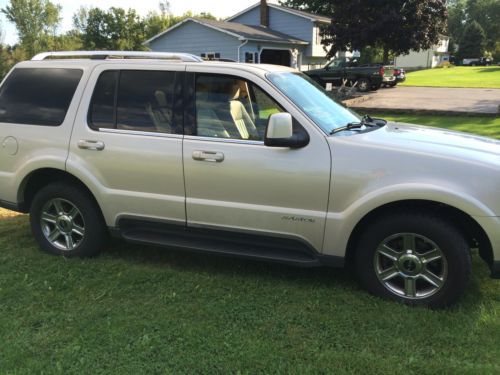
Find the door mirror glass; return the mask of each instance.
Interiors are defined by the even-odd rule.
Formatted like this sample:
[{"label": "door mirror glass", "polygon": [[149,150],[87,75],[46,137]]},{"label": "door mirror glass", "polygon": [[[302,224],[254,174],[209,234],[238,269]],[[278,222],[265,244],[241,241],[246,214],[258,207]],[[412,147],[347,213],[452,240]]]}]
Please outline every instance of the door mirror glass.
[{"label": "door mirror glass", "polygon": [[309,138],[306,132],[304,131],[294,133],[293,120],[292,116],[288,113],[277,113],[270,116],[269,118],[264,142],[267,147],[281,147],[298,148],[306,146],[309,142]]}]

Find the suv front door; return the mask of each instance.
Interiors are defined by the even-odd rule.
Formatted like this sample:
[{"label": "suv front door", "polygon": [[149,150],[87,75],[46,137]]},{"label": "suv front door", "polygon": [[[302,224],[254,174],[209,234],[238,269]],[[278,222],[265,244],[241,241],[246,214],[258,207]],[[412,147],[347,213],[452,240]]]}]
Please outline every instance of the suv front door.
[{"label": "suv front door", "polygon": [[188,80],[192,83],[191,90],[192,106],[188,105],[185,117],[184,164],[186,191],[186,209],[188,226],[237,231],[265,235],[275,235],[301,240],[321,252],[328,200],[330,173],[330,150],[325,138],[295,110],[295,131],[307,132],[311,142],[305,147],[297,149],[266,147],[263,142],[266,124],[270,114],[286,111],[291,107],[289,103],[278,104],[268,92],[277,95],[277,91],[267,82],[248,73],[234,70],[231,75],[214,73],[214,68],[188,67]]}]

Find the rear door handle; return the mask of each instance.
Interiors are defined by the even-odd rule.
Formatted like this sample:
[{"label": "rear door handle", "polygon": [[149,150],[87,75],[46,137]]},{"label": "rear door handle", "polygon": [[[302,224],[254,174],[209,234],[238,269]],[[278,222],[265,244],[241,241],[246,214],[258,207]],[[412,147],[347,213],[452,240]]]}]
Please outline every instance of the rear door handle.
[{"label": "rear door handle", "polygon": [[100,151],[104,150],[105,146],[104,142],[92,140],[79,140],[77,144],[80,149],[89,150]]},{"label": "rear door handle", "polygon": [[224,161],[224,155],[222,152],[206,151],[196,150],[198,151],[193,151],[192,156],[194,160],[201,161],[216,162],[220,163],[220,162]]}]

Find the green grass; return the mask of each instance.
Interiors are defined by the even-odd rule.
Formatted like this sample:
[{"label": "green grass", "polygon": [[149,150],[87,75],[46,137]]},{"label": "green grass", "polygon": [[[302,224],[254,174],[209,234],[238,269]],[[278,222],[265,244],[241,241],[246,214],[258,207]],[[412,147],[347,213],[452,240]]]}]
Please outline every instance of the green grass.
[{"label": "green grass", "polygon": [[401,114],[384,114],[383,113],[375,115],[388,120],[425,125],[472,133],[484,136],[500,139],[500,117],[486,117],[452,116],[435,116],[423,115]]},{"label": "green grass", "polygon": [[[473,280],[465,295],[454,308],[441,311],[411,308],[370,296],[358,286],[347,270],[307,269],[206,256],[131,245],[113,240],[98,259],[70,260],[49,256],[39,251],[30,232],[27,217],[0,210],[0,374],[55,373],[65,374],[218,373],[362,373],[371,374],[394,373],[434,374],[439,373],[500,374],[500,281],[490,279],[486,265],[473,253]],[[499,126],[498,119],[450,118],[402,116],[390,116],[394,119],[480,132]]]},{"label": "green grass", "polygon": [[490,67],[459,67],[439,69],[430,69],[417,71],[408,73],[406,81],[399,85],[406,86],[450,87],[473,88],[500,88],[500,67],[496,66]]}]

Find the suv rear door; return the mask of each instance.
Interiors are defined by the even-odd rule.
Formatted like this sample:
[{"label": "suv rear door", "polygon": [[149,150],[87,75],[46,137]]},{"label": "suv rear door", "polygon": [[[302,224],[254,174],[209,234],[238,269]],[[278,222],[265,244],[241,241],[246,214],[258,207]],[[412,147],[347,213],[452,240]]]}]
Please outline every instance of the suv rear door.
[{"label": "suv rear door", "polygon": [[217,69],[213,66],[187,66],[191,103],[187,101],[187,109],[185,117],[184,164],[186,188],[186,209],[188,226],[272,235],[298,239],[309,244],[319,252],[322,247],[330,178],[330,150],[325,138],[301,116],[300,112],[295,111],[296,130],[309,133],[310,143],[306,147],[297,149],[265,147],[263,140],[268,117],[273,113],[287,111],[289,103],[278,103],[269,92],[278,93],[269,83],[249,73],[234,69]]},{"label": "suv rear door", "polygon": [[157,219],[185,225],[185,198],[182,162],[182,117],[178,119],[179,108],[182,104],[182,89],[180,82],[185,67],[167,64],[142,66],[128,64],[104,64],[96,67],[92,74],[82,99],[71,139],[67,170],[78,177],[92,190],[102,208],[107,224],[111,226],[117,225],[120,219]]}]

